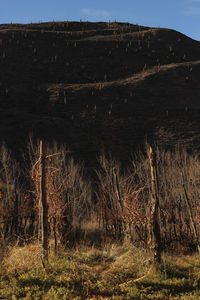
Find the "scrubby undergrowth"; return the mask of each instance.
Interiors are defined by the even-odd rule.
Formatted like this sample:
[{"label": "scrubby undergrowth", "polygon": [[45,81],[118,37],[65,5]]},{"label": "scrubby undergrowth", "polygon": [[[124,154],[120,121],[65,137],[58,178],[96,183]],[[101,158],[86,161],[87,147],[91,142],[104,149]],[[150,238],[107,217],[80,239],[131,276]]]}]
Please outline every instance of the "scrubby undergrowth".
[{"label": "scrubby undergrowth", "polygon": [[39,181],[40,177],[39,166],[40,160],[38,149],[31,144],[34,153],[29,156],[27,169],[22,169],[12,159],[8,150],[3,144],[0,153],[0,163],[1,167],[0,180],[0,205],[0,259],[0,299],[196,299],[200,298],[200,257],[191,253],[198,248],[200,238],[199,223],[200,170],[198,153],[189,153],[184,149],[176,149],[172,151],[167,151],[156,149],[159,193],[159,223],[161,234],[160,246],[163,253],[161,265],[153,269],[153,255],[148,248],[153,249],[153,238],[150,226],[151,198],[151,180],[148,153],[135,155],[128,169],[122,168],[119,163],[104,153],[99,157],[93,180],[87,176],[83,166],[75,163],[71,155],[64,146],[53,145],[47,147],[46,158],[46,189],[48,206],[49,238],[49,244],[50,250],[49,261],[44,271],[41,258],[41,238],[39,198]]}]

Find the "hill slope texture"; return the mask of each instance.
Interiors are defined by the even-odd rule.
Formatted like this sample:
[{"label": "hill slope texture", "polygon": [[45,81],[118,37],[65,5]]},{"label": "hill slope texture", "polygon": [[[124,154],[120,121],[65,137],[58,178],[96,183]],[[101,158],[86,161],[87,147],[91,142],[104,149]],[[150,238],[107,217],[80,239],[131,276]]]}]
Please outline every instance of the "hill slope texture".
[{"label": "hill slope texture", "polygon": [[36,137],[63,142],[67,144],[77,158],[90,162],[103,147],[121,159],[126,159],[134,149],[141,145],[145,139],[154,140],[166,146],[183,143],[193,147],[198,146],[200,138],[200,87],[199,83],[200,65],[200,42],[193,40],[174,30],[157,28],[151,28],[124,23],[57,22],[36,24],[6,24],[0,25],[0,139],[5,141],[11,146],[23,147],[29,133]]}]

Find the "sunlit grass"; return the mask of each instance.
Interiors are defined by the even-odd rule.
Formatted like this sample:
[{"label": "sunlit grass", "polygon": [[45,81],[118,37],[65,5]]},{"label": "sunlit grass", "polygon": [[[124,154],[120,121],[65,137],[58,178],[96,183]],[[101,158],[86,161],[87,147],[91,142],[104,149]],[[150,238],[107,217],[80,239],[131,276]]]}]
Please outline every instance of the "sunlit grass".
[{"label": "sunlit grass", "polygon": [[[132,245],[127,243],[122,245],[112,245],[106,246],[102,249],[90,248],[81,246],[76,249],[59,249],[57,256],[50,252],[49,262],[47,268],[47,272],[44,271],[40,260],[40,248],[38,244],[34,244],[21,247],[16,246],[9,250],[3,260],[0,272],[0,297],[3,299],[200,299],[200,257],[197,255],[177,256],[163,255],[162,262],[155,272],[154,268],[150,273],[152,262],[152,257],[150,252],[136,248]],[[137,278],[142,278],[142,280],[135,282]]]}]

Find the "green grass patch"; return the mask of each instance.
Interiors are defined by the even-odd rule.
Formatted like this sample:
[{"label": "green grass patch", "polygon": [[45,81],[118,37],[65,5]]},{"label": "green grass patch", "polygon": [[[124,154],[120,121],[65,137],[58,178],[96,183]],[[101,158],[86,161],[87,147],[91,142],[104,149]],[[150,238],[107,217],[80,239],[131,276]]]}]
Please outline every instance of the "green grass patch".
[{"label": "green grass patch", "polygon": [[[151,254],[136,248],[130,244],[126,244],[121,246],[114,245],[102,250],[84,247],[74,250],[60,250],[56,256],[51,253],[47,269],[47,273],[44,272],[39,258],[40,248],[36,245],[30,245],[22,248],[15,247],[7,253],[2,262],[2,268],[0,272],[0,299],[200,299],[200,259],[197,255],[185,256],[163,256],[162,262],[157,268],[150,272],[151,268]],[[137,278],[143,278],[139,281],[135,282]]]}]

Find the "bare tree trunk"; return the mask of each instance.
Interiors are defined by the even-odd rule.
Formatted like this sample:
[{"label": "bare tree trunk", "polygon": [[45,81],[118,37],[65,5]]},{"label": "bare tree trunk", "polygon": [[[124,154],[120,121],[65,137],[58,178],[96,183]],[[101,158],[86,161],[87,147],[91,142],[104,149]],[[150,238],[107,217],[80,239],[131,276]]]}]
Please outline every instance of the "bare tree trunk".
[{"label": "bare tree trunk", "polygon": [[41,214],[40,219],[41,217],[41,226],[42,246],[42,255],[43,263],[45,262],[43,261],[48,261],[48,208],[46,196],[46,188],[45,159],[45,153],[46,151],[44,143],[41,140],[40,143],[40,161],[41,159],[40,168],[40,200]]},{"label": "bare tree trunk", "polygon": [[159,205],[158,190],[157,171],[157,167],[156,156],[152,149],[152,147],[150,147],[149,152],[150,165],[151,169],[152,190],[151,204],[150,223],[150,229],[152,233],[152,246],[154,253],[154,262],[156,263],[160,263],[161,259],[161,244],[160,227],[158,213]]},{"label": "bare tree trunk", "polygon": [[[116,194],[118,202],[120,206],[121,210],[121,214],[123,214],[123,203],[121,195],[120,186],[117,170],[115,167],[112,169],[113,173],[113,180],[114,186],[113,186],[115,194]],[[126,217],[124,216],[125,218],[120,218],[122,219],[118,221],[118,229],[120,237],[120,238],[125,237],[123,238],[128,239],[127,230],[127,224]]]},{"label": "bare tree trunk", "polygon": [[183,174],[182,176],[183,184],[182,183],[184,194],[184,196],[187,207],[190,221],[193,233],[197,243],[197,248],[199,255],[200,253],[200,244],[198,236],[198,234],[195,222],[193,217],[192,208],[185,186],[183,178]]},{"label": "bare tree trunk", "polygon": [[52,220],[53,224],[52,227],[53,225],[53,229],[54,243],[54,252],[56,255],[57,251],[57,243],[58,245],[57,238],[57,224],[56,219],[54,216]]},{"label": "bare tree trunk", "polygon": [[123,204],[122,202],[120,189],[118,176],[116,168],[113,168],[114,184],[114,190],[117,196],[117,199],[119,203],[122,210],[123,210]]},{"label": "bare tree trunk", "polygon": [[19,210],[19,206],[18,202],[19,202],[18,196],[18,192],[15,184],[15,191],[14,189],[15,194],[15,198],[14,209],[15,213],[14,220],[15,234],[17,235],[19,234],[18,230],[19,232],[18,223],[19,213],[18,208]]},{"label": "bare tree trunk", "polygon": [[179,198],[178,206],[178,210],[179,222],[179,235],[181,240],[183,236],[182,226],[183,227],[182,221],[182,217],[181,213],[182,209],[181,210],[182,203],[181,205],[182,199],[181,195]]}]

